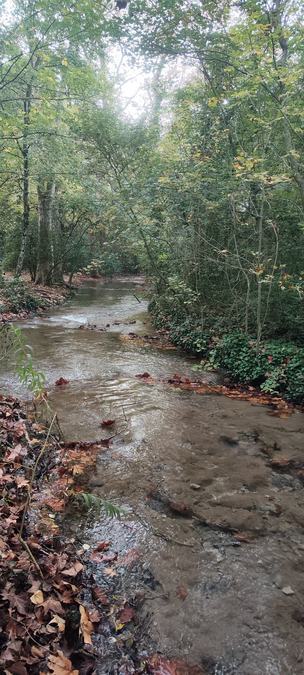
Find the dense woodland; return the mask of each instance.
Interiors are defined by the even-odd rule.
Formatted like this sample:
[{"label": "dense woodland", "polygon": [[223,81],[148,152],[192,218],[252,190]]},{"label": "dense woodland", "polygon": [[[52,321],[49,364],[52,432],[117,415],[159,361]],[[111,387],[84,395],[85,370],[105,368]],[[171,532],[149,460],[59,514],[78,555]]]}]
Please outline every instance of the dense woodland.
[{"label": "dense woodland", "polygon": [[[110,0],[16,0],[2,3],[0,83],[1,171],[0,182],[1,228],[0,254],[6,297],[16,297],[25,270],[37,284],[55,285],[83,270],[96,275],[143,271],[151,277],[154,289],[151,307],[157,325],[169,327],[174,342],[225,368],[240,381],[258,383],[271,392],[283,392],[298,402],[304,398],[303,301],[304,277],[303,245],[304,241],[303,89],[304,46],[303,11],[301,0]],[[124,62],[145,72],[148,102],[136,116],[129,114],[120,97],[121,75],[112,65],[118,54]]]}]

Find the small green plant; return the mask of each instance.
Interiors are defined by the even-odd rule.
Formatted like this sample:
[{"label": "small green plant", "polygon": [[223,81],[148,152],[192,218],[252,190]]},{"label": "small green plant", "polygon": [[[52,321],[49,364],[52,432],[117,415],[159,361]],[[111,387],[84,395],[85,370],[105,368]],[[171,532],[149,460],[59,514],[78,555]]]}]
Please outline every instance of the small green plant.
[{"label": "small green plant", "polygon": [[35,310],[40,306],[37,298],[28,291],[27,287],[22,280],[16,278],[6,282],[2,290],[2,294],[6,302],[6,310],[16,313],[25,310]]},{"label": "small green plant", "polygon": [[73,495],[72,500],[78,504],[79,506],[87,511],[98,509],[103,511],[107,517],[112,518],[120,518],[124,510],[110,502],[102,499],[96,495],[89,493],[77,493],[79,494]]},{"label": "small green plant", "polygon": [[15,362],[15,369],[20,380],[36,397],[43,393],[45,386],[45,378],[44,374],[36,369],[33,364],[32,354],[32,350],[31,346],[26,344],[22,332],[20,328],[11,324],[4,324],[1,328],[1,359],[10,353],[14,356]]}]

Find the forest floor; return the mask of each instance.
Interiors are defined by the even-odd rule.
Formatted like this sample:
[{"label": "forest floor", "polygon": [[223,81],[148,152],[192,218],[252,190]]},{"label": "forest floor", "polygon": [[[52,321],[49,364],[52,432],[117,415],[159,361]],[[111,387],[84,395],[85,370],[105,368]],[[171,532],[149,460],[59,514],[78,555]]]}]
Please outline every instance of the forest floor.
[{"label": "forest floor", "polygon": [[13,275],[9,273],[5,273],[3,277],[3,284],[0,288],[0,322],[12,321],[20,319],[24,319],[35,314],[40,314],[49,309],[64,302],[69,296],[71,292],[67,285],[55,285],[51,287],[35,284],[30,278],[29,274],[23,274],[18,281],[16,286]]},{"label": "forest floor", "polygon": [[[82,443],[63,443],[56,416],[47,423],[37,421],[37,409],[21,404],[17,398],[0,396],[1,439],[0,482],[2,494],[0,536],[0,605],[1,609],[0,662],[1,672],[16,675],[51,673],[55,675],[88,675],[94,672],[95,658],[92,637],[95,632],[112,644],[111,659],[119,673],[160,673],[159,668],[166,667],[167,660],[156,655],[148,657],[146,653],[139,654],[137,650],[138,632],[143,636],[144,627],[137,621],[137,609],[142,601],[141,593],[128,599],[117,590],[118,569],[130,568],[136,561],[136,556],[120,556],[111,550],[111,541],[100,541],[93,550],[88,546],[80,544],[76,537],[67,538],[64,523],[70,511],[81,510],[86,475],[93,470],[95,459],[109,444],[110,440]],[[99,563],[106,563],[104,585],[93,580]],[[180,663],[183,672],[183,663],[175,662],[172,669]]]}]

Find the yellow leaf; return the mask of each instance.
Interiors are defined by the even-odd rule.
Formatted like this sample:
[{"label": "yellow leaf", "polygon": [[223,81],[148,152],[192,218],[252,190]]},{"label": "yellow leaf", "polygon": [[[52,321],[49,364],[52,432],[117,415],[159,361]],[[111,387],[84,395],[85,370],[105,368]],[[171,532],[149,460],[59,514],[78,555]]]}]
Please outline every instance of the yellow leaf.
[{"label": "yellow leaf", "polygon": [[62,651],[58,651],[56,655],[50,655],[48,661],[48,666],[51,671],[54,675],[79,675],[79,670],[73,670],[72,664],[70,660],[66,657],[64,655]]},{"label": "yellow leaf", "polygon": [[91,622],[87,611],[85,607],[81,605],[79,606],[80,614],[80,626],[79,630],[80,634],[82,634],[84,641],[85,645],[86,644],[92,645],[91,635],[93,631],[93,626],[92,622]]},{"label": "yellow leaf", "polygon": [[37,590],[30,598],[31,602],[35,605],[40,605],[44,602],[44,598],[43,594],[41,590]]}]

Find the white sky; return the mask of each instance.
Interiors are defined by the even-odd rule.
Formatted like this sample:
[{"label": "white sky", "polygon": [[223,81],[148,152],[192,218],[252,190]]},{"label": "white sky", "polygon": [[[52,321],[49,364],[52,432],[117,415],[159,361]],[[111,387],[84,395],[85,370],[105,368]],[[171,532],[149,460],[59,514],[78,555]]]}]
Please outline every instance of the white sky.
[{"label": "white sky", "polygon": [[[126,117],[136,120],[151,108],[151,97],[148,92],[151,90],[151,80],[153,76],[153,70],[144,66],[143,60],[140,66],[135,66],[129,62],[125,55],[124,57],[119,46],[115,46],[110,49],[110,57],[108,61],[109,74],[114,78],[117,83],[116,88],[116,95],[122,111]],[[166,84],[166,91],[170,93],[187,82],[193,77],[195,72],[194,67],[186,64],[180,58],[174,62],[174,69],[172,63],[165,66],[163,74]],[[14,0],[0,0],[0,6],[4,7],[0,13],[0,18],[2,25],[8,25],[13,18],[14,6]]]}]

